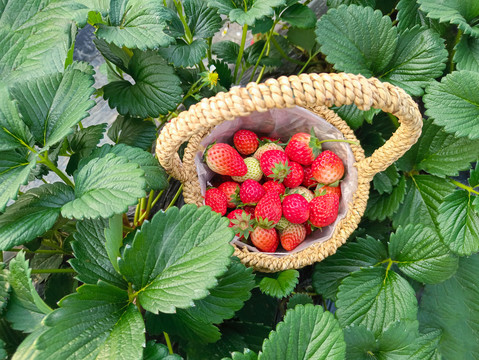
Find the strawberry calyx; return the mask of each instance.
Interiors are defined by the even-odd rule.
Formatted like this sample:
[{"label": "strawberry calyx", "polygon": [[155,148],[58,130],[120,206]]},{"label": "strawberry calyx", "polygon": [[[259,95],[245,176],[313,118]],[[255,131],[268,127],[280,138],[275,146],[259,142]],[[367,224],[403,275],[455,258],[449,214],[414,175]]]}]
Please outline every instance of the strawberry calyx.
[{"label": "strawberry calyx", "polygon": [[265,229],[269,229],[273,228],[275,224],[274,221],[270,220],[266,219],[268,218],[263,218],[260,216],[254,220],[255,226],[256,227],[258,226]]},{"label": "strawberry calyx", "polygon": [[240,237],[244,237],[245,239],[249,239],[248,238],[253,229],[252,223],[253,223],[252,219],[252,215],[247,213],[246,211],[242,211],[241,214],[236,214],[235,218],[230,219],[230,223],[233,224],[231,227],[235,232],[236,235]]},{"label": "strawberry calyx", "polygon": [[287,161],[285,163],[281,162],[276,163],[271,169],[272,173],[266,176],[277,181],[281,183],[287,177],[291,170],[291,166],[289,165]]},{"label": "strawberry calyx", "polygon": [[203,154],[202,161],[206,163],[206,159],[208,151],[211,147],[216,144],[216,141],[214,141],[214,142],[208,145],[205,150]]}]

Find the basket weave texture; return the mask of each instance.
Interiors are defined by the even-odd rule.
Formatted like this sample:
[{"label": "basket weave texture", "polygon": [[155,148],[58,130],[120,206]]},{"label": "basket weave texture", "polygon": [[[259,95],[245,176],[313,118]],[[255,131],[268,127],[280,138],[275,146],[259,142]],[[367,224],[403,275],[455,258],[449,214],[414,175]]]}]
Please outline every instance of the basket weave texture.
[{"label": "basket weave texture", "polygon": [[[390,139],[369,157],[365,158],[363,150],[360,145],[350,144],[358,173],[358,185],[345,217],[338,223],[329,240],[315,243],[303,250],[284,257],[279,257],[259,252],[251,252],[245,247],[241,248],[235,247],[234,254],[246,265],[264,272],[274,272],[294,268],[298,269],[322,260],[336,251],[357,227],[366,208],[369,192],[369,184],[376,173],[383,171],[404,154],[417,140],[421,134],[422,118],[417,105],[402,89],[377,79],[344,73],[330,74],[308,74],[270,79],[260,84],[250,83],[243,88],[235,87],[226,93],[220,93],[213,97],[205,99],[194,105],[164,126],[157,140],[156,153],[160,163],[168,173],[183,183],[183,191],[185,202],[202,206],[204,202],[200,187],[194,158],[197,152],[204,150],[200,144],[202,140],[217,125],[254,112],[264,112],[274,108],[278,109],[299,106],[307,109],[322,117],[341,131],[346,140],[358,141],[348,125],[328,107],[355,104],[360,110],[368,110],[373,107],[390,113],[398,118],[400,125]],[[184,142],[188,142],[182,162],[178,155],[178,150]]]}]

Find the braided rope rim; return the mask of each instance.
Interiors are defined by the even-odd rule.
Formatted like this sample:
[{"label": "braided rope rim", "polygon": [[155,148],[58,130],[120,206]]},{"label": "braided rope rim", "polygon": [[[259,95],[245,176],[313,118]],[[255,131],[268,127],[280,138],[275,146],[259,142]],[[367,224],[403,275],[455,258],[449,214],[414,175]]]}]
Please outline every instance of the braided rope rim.
[{"label": "braided rope rim", "polygon": [[[330,74],[305,74],[268,80],[263,84],[250,83],[244,88],[235,87],[226,93],[219,93],[215,97],[204,99],[184,112],[164,126],[157,140],[156,153],[160,163],[169,174],[181,181],[184,185],[184,202],[203,205],[194,159],[202,140],[212,128],[224,121],[232,120],[239,116],[246,116],[256,111],[263,112],[273,108],[283,108],[297,106],[305,107],[318,114],[339,129],[347,139],[357,141],[349,126],[327,107],[355,104],[360,110],[368,110],[372,107],[391,113],[398,118],[400,126],[387,142],[366,159],[360,145],[351,145],[356,161],[355,165],[358,170],[358,186],[345,218],[340,221],[329,240],[322,243],[316,243],[299,252],[280,258],[259,252],[250,252],[245,248],[240,249],[235,247],[235,255],[246,265],[265,272],[274,272],[292,268],[300,268],[321,260],[330,255],[334,254],[356,228],[365,210],[369,194],[369,183],[377,172],[383,171],[406,152],[417,140],[421,134],[422,118],[416,103],[402,89],[375,79],[346,73]],[[189,141],[182,162],[177,153],[179,148],[185,141]]]}]

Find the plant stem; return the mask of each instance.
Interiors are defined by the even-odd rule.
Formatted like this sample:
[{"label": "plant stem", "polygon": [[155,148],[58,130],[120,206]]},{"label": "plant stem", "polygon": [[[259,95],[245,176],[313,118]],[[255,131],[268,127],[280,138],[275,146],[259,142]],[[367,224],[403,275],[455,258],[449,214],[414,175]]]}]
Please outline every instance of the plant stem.
[{"label": "plant stem", "polygon": [[164,332],[163,333],[165,338],[165,342],[166,341],[170,356],[171,355],[173,354],[173,350],[170,338],[169,337],[168,333]]},{"label": "plant stem", "polygon": [[234,72],[233,83],[236,84],[238,72],[242,59],[245,47],[247,33],[248,29],[248,25],[244,23],[243,28],[241,42],[238,56],[236,61],[235,68]]},{"label": "plant stem", "polygon": [[253,81],[257,68],[259,65],[260,61],[262,58],[267,48],[269,49],[270,41],[272,36],[274,32],[274,29],[278,21],[279,20],[275,20],[272,27],[268,33],[266,41],[260,54],[256,62],[253,70],[249,80],[250,82]]},{"label": "plant stem", "polygon": [[207,54],[208,62],[211,62],[212,60],[212,53],[211,49],[212,45],[212,37],[208,37],[210,38],[207,38],[207,46],[208,44]]},{"label": "plant stem", "polygon": [[461,38],[463,33],[462,30],[458,29],[455,39],[454,44],[454,46],[451,52],[449,67],[450,72],[453,72],[455,68],[455,65],[453,60],[455,55],[456,49],[456,47],[459,42]]},{"label": "plant stem", "polygon": [[[157,196],[153,201],[151,206],[153,207],[158,201],[160,198],[164,191],[164,190],[165,189],[161,190]],[[172,176],[170,175],[167,180],[168,184],[170,180],[171,180]]]},{"label": "plant stem", "polygon": [[136,207],[134,216],[133,225],[133,226],[137,226],[139,217],[140,209],[140,202],[139,202]]},{"label": "plant stem", "polygon": [[68,254],[67,252],[60,250],[55,250],[39,249],[34,251],[24,248],[20,249],[11,249],[7,251],[12,252],[18,252],[23,251],[27,253],[44,254]]},{"label": "plant stem", "polygon": [[48,157],[48,154],[43,155],[45,156],[40,155],[41,163],[45,164],[48,168],[58,175],[66,184],[73,188],[75,187],[73,183],[71,181],[67,176],[67,175],[57,168],[53,162],[52,163]]},{"label": "plant stem", "polygon": [[468,191],[469,193],[473,193],[477,195],[479,195],[479,192],[475,190],[471,187],[463,184],[453,179],[449,179],[451,183],[457,186],[458,187]]},{"label": "plant stem", "polygon": [[75,270],[71,268],[61,269],[55,269],[51,268],[53,269],[33,269],[31,270],[31,274],[40,274],[59,273],[76,273],[76,271]]},{"label": "plant stem", "polygon": [[188,25],[185,17],[183,12],[183,8],[180,0],[173,0],[174,3],[178,13],[178,15],[184,27],[185,33],[185,39],[189,45],[193,42],[193,37]]},{"label": "plant stem", "polygon": [[320,52],[319,51],[317,52],[312,55],[310,55],[308,59],[304,65],[298,73],[297,75],[300,75],[307,67],[313,58],[317,56],[316,55]]},{"label": "plant stem", "polygon": [[298,65],[304,66],[305,63],[292,58],[287,55],[275,39],[274,36],[271,39],[272,44],[273,44],[278,51],[281,56],[285,59],[289,61]]},{"label": "plant stem", "polygon": [[183,188],[183,184],[181,184],[179,188],[174,197],[168,206],[165,210],[165,211],[167,210],[175,204]]},{"label": "plant stem", "polygon": [[389,117],[396,128],[398,128],[400,125],[398,120],[395,116],[390,113],[387,113],[388,117]]},{"label": "plant stem", "polygon": [[326,140],[322,140],[319,142],[320,144],[326,142],[343,142],[352,144],[357,145],[359,145],[359,143],[354,141],[342,139],[324,139]]},{"label": "plant stem", "polygon": [[138,221],[140,225],[142,224],[145,219],[147,219],[150,213],[152,206],[153,198],[154,194],[154,190],[151,190],[149,195],[145,213],[142,214]]}]

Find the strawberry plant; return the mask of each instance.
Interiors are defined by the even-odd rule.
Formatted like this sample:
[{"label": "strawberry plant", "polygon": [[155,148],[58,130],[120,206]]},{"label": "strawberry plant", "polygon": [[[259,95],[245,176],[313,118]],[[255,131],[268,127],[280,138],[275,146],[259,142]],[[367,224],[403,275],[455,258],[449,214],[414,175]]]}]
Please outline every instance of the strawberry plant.
[{"label": "strawberry plant", "polygon": [[[3,0],[0,9],[0,359],[26,359],[460,359],[479,359],[479,166],[479,4],[472,0],[327,0],[327,11],[312,11],[315,2],[276,0]],[[251,233],[252,242],[268,251],[295,247],[313,229],[301,223],[307,210],[318,227],[328,222],[342,188],[326,186],[341,178],[343,170],[333,156],[317,161],[319,141],[306,133],[296,137],[285,148],[274,138],[256,137],[246,130],[235,139],[236,149],[216,143],[207,151],[206,160],[224,176],[224,188],[208,193],[207,202],[224,213],[239,199],[248,205],[223,217],[207,206],[183,205],[181,184],[167,175],[151,152],[161,126],[198,101],[247,82],[307,72],[346,72],[374,77],[402,88],[417,102],[423,116],[423,132],[417,143],[400,159],[373,179],[366,212],[356,231],[336,253],[311,266],[269,274],[252,270],[231,256],[233,235],[247,236],[254,217],[265,222]],[[351,126],[368,156],[384,143],[399,126],[397,118],[376,109],[364,111],[350,105],[333,108]],[[85,28],[94,28],[93,43],[105,65],[100,68],[78,60],[76,35]],[[90,112],[104,101],[119,114],[112,124],[90,122]],[[309,209],[287,209],[291,202],[305,196],[313,197]],[[239,29],[239,41],[224,40],[223,35],[236,25]],[[286,205],[281,202],[286,183],[306,186],[285,195]],[[261,172],[271,174],[272,180],[260,185]],[[105,71],[107,83],[100,83],[95,72]],[[267,224],[269,219],[282,229],[280,235]],[[336,174],[323,174],[323,167],[331,167]],[[222,161],[233,153],[235,164]],[[288,180],[291,167],[300,169]]]}]

